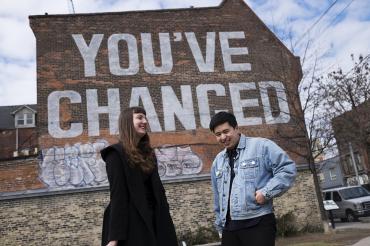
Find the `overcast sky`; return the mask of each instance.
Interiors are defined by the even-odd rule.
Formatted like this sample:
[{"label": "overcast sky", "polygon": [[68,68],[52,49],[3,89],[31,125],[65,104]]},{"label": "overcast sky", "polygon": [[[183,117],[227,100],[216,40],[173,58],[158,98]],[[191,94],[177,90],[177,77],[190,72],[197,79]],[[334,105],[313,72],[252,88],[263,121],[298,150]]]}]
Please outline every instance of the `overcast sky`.
[{"label": "overcast sky", "polygon": [[[308,43],[306,59],[303,63],[304,71],[317,59],[320,73],[325,74],[340,67],[345,71],[350,70],[353,65],[350,58],[350,54],[361,55],[370,55],[370,0],[365,0],[244,0],[268,26],[286,45],[295,55],[303,57]],[[67,14],[72,13],[72,5],[70,0],[0,0],[0,106],[10,105],[31,104],[36,104],[36,55],[35,38],[29,26],[28,15],[42,15],[46,12],[50,14]],[[76,13],[114,12],[120,11],[180,8],[218,6],[223,0],[73,0],[73,5]]]}]

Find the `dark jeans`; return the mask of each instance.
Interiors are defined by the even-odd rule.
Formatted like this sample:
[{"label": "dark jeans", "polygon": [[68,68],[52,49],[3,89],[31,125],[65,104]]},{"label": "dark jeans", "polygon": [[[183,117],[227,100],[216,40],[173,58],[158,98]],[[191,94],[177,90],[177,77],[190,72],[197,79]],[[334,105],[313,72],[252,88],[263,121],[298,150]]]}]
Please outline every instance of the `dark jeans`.
[{"label": "dark jeans", "polygon": [[222,236],[222,246],[275,246],[276,222],[274,215],[270,213],[270,215],[263,216],[261,220],[257,225],[247,228],[235,231],[223,231]]}]

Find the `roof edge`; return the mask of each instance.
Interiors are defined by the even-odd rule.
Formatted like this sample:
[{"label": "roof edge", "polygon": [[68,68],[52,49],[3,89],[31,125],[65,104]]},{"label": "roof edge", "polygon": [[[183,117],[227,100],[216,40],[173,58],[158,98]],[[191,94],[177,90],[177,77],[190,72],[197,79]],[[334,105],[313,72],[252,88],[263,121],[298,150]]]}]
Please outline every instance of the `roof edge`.
[{"label": "roof edge", "polygon": [[[218,9],[222,7],[228,0],[224,0],[217,6],[201,7],[195,8],[191,6],[187,8],[177,8],[146,10],[131,10],[127,11],[107,12],[88,13],[70,14],[54,14],[50,15],[46,13],[43,15],[29,15],[29,19],[39,18],[58,17],[71,17],[92,16],[96,16],[109,14],[112,15],[118,15],[136,13],[160,12],[179,11],[187,11],[192,10],[190,11],[199,10]],[[245,2],[243,0],[239,0],[237,1],[241,1]]]},{"label": "roof edge", "polygon": [[13,115],[17,113],[19,111],[24,108],[28,108],[30,110],[35,113],[36,113],[38,112],[27,105],[20,105],[17,109],[10,113]]}]

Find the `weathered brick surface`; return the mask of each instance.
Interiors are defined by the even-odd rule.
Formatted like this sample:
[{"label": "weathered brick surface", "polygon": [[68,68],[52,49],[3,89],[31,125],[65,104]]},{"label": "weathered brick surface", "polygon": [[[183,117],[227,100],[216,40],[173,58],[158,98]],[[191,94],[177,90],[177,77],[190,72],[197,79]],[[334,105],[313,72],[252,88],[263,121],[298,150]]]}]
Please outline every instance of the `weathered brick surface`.
[{"label": "weathered brick surface", "polygon": [[5,161],[0,161],[0,192],[7,192],[24,191],[38,189],[45,187],[43,183],[38,179],[38,159],[34,157],[28,158],[21,158]]},{"label": "weathered brick surface", "polygon": [[321,220],[319,210],[319,206],[314,188],[313,177],[310,171],[300,171],[296,179],[295,185],[285,194],[281,197],[274,200],[274,205],[278,215],[281,215],[290,212],[292,212],[295,217],[298,229],[306,226],[310,226],[318,228],[322,227]]},{"label": "weathered brick surface", "polygon": [[[0,159],[7,159],[13,157],[13,153],[16,149],[16,129],[8,129],[4,130],[0,130]],[[38,148],[38,141],[36,128],[18,128],[18,149],[20,150],[25,149],[29,149],[32,154],[37,146]],[[21,153],[18,154],[21,155]]]},{"label": "weathered brick surface", "polygon": [[[362,170],[358,170],[360,175],[370,176],[370,113],[369,115],[370,107],[370,99],[359,105],[354,109],[343,114],[333,119],[332,123],[339,152],[343,173],[349,184],[357,184],[354,179],[355,171],[351,164],[348,164],[346,159],[350,159],[349,143],[353,144],[352,145],[353,152],[361,156],[361,164],[364,168]],[[367,178],[364,182],[368,182]]]},{"label": "weathered brick surface", "polygon": [[[94,191],[92,192],[78,193],[31,198],[26,198],[0,201],[0,231],[1,245],[13,246],[18,245],[37,245],[41,243],[47,245],[66,245],[87,246],[100,245],[101,229],[103,211],[109,200],[108,191]],[[178,235],[188,231],[194,231],[200,227],[212,227],[214,219],[211,185],[209,180],[201,181],[165,184],[165,189]],[[321,223],[319,218],[317,201],[314,194],[312,176],[309,172],[299,172],[295,186],[287,193],[275,200],[276,215],[279,216],[294,210],[298,229],[307,225],[320,227]]]},{"label": "weathered brick surface", "polygon": [[[210,153],[216,153],[219,148],[206,126],[201,126],[198,101],[208,100],[211,116],[217,110],[222,109],[233,110],[231,99],[230,83],[255,83],[256,89],[240,91],[241,100],[257,99],[259,105],[254,107],[246,106],[243,110],[245,117],[264,117],[264,109],[260,96],[259,81],[281,81],[284,85],[291,118],[288,123],[271,125],[264,123],[240,128],[246,135],[272,138],[289,151],[290,147],[294,148],[294,152],[304,153],[304,149],[297,150],[297,143],[304,143],[304,129],[297,88],[301,75],[299,60],[276,38],[258,18],[249,7],[240,0],[226,0],[218,7],[195,9],[185,9],[154,11],[142,11],[115,13],[66,15],[30,16],[30,24],[37,40],[38,88],[38,124],[40,136],[39,141],[41,148],[49,148],[55,146],[64,146],[65,143],[92,142],[102,138],[111,141],[113,139],[108,130],[109,124],[107,114],[99,114],[99,136],[90,136],[88,130],[86,90],[96,89],[99,107],[108,105],[107,88],[119,88],[121,108],[127,107],[130,102],[132,87],[144,87],[148,90],[163,131],[150,134],[155,146],[172,145],[189,145],[192,149],[205,144]],[[112,74],[109,63],[109,38],[113,35],[122,33],[133,35],[137,41],[139,70],[136,74],[123,76]],[[83,123],[83,131],[80,135],[70,138],[55,138],[48,134],[48,97],[52,92],[72,90],[81,96],[81,102],[71,104],[68,98],[60,99],[60,125],[63,130],[68,130],[71,123]],[[181,103],[192,100],[195,119],[195,128],[187,131],[181,121],[175,117],[176,131],[165,130],[164,108],[161,87],[170,86]],[[152,36],[154,57],[156,66],[161,65],[158,33],[168,33],[170,37],[173,65],[171,72],[163,74],[152,74],[144,70],[141,34],[149,32]],[[194,32],[203,57],[205,57],[207,32],[214,32],[216,36],[215,43],[215,64],[213,72],[200,72],[185,37],[185,32]],[[244,32],[245,39],[230,39],[230,47],[248,47],[249,55],[232,55],[232,63],[251,63],[251,71],[226,71],[219,36],[221,32]],[[87,46],[95,33],[104,35],[95,60],[96,76],[85,76],[84,61],[71,34],[82,34]],[[225,88],[225,96],[220,96],[210,89],[207,98],[198,98],[197,85],[217,84]],[[128,68],[127,45],[123,40],[119,50],[121,67]],[[208,172],[213,156],[203,154],[204,151],[199,154],[204,164],[202,172]],[[276,100],[276,92],[272,91],[270,103],[275,115],[280,112]],[[191,98],[182,98],[181,85],[191,86]],[[294,156],[298,164],[307,163],[304,159]],[[175,41],[176,33],[181,34],[182,41]],[[289,135],[289,141],[280,137]]]},{"label": "weathered brick surface", "polygon": [[0,213],[1,229],[0,231],[1,245],[38,245],[42,244],[49,245],[99,245],[99,240],[101,228],[101,220],[103,208],[106,203],[107,196],[107,192],[90,193],[84,193],[21,199],[13,200],[0,201],[1,212]]}]

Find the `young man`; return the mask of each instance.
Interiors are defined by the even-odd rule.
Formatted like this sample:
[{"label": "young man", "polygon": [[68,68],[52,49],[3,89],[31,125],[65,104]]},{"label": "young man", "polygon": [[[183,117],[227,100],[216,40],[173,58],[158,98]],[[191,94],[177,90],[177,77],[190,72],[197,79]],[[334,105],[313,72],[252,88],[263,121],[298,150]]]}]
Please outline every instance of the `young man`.
[{"label": "young man", "polygon": [[210,129],[216,137],[217,141],[225,147],[216,157],[212,165],[211,172],[212,186],[214,194],[214,209],[216,217],[215,225],[217,230],[222,234],[222,246],[271,246],[275,245],[275,238],[276,226],[275,217],[273,213],[273,198],[280,195],[293,185],[296,174],[296,165],[281,148],[271,140],[260,138],[250,138],[240,133],[235,116],[233,114],[225,112],[218,112],[211,120],[210,125]]}]

